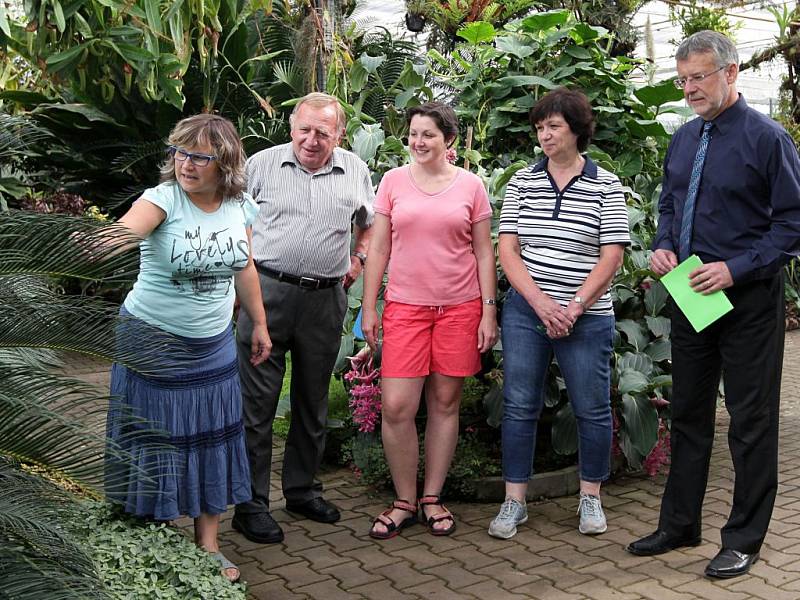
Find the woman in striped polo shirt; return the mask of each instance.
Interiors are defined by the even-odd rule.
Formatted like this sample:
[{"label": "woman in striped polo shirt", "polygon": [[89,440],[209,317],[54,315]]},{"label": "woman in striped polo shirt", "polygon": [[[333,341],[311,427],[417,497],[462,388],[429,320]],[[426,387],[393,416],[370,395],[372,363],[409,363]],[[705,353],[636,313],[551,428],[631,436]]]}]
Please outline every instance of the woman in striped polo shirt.
[{"label": "woman in striped polo shirt", "polygon": [[541,162],[520,171],[509,181],[501,213],[499,251],[501,265],[512,287],[507,295],[502,316],[502,342],[504,354],[504,411],[502,427],[503,467],[507,497],[489,528],[490,536],[510,539],[528,518],[525,501],[528,481],[531,476],[538,420],[542,408],[546,376],[552,357],[556,357],[578,425],[580,474],[579,531],[585,534],[602,534],[607,527],[599,496],[601,483],[608,477],[612,431],[610,403],[610,363],[614,333],[614,318],[609,286],[622,261],[623,251],[630,240],[624,194],[619,179],[584,155],[595,127],[590,102],[582,92],[559,88],[545,95],[530,111],[530,121],[545,157]]}]

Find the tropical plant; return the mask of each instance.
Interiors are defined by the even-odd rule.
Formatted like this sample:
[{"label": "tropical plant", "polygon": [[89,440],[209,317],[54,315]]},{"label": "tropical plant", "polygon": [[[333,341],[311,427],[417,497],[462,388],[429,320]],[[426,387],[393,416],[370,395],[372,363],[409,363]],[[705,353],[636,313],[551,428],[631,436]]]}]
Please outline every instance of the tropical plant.
[{"label": "tropical plant", "polygon": [[699,31],[710,30],[719,32],[734,40],[736,32],[744,26],[742,22],[733,23],[728,16],[725,7],[712,7],[700,5],[695,0],[691,0],[686,4],[679,6],[670,4],[670,19],[672,23],[679,26],[681,30],[681,40],[671,40],[674,45],[678,45],[680,41]]},{"label": "tropical plant", "polygon": [[[274,76],[276,71],[294,72],[279,60],[291,62],[292,37],[290,23],[291,3],[251,0],[244,2],[140,0],[128,2],[85,0],[63,7],[58,1],[24,0],[25,15],[18,19],[7,17],[0,31],[0,47],[4,61],[24,61],[39,83],[36,89],[8,89],[0,94],[0,100],[17,111],[24,110],[54,137],[28,162],[28,172],[38,174],[37,185],[77,193],[99,207],[124,205],[154,182],[164,149],[163,140],[173,125],[183,116],[216,110],[232,118],[252,139],[269,141],[285,129],[269,124],[271,118],[284,119],[272,107],[268,94],[285,91],[285,83]],[[254,125],[255,117],[268,115],[266,126]]]},{"label": "tropical plant", "polygon": [[[61,373],[60,352],[64,350],[121,362],[144,373],[153,370],[162,351],[182,353],[181,346],[173,337],[154,330],[124,347],[137,349],[135,356],[115,343],[118,306],[93,298],[76,298],[60,294],[52,284],[52,278],[66,275],[89,280],[128,280],[138,267],[137,253],[123,250],[133,242],[128,232],[94,219],[14,211],[0,214],[0,598],[111,598],[96,567],[94,549],[77,525],[87,516],[80,499],[127,487],[128,481],[103,471],[106,459],[129,461],[133,458],[104,436],[108,397],[91,385]],[[151,441],[151,449],[163,448],[162,434],[131,414],[121,418],[139,435]],[[133,469],[145,481],[151,474]]]}]

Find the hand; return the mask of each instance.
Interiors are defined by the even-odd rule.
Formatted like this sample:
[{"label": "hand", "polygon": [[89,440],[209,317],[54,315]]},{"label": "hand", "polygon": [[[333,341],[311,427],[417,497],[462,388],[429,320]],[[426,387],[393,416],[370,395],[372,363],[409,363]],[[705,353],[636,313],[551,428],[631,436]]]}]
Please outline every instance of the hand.
[{"label": "hand", "polygon": [[498,337],[498,330],[495,312],[493,309],[491,313],[486,312],[481,319],[478,330],[478,349],[481,354],[493,348],[497,341]]},{"label": "hand", "polygon": [[572,322],[563,308],[551,298],[543,293],[532,306],[532,307],[546,328],[549,337],[554,338],[562,337],[567,335],[572,326]]},{"label": "hand", "polygon": [[701,293],[707,295],[732,286],[733,280],[726,263],[722,261],[718,261],[703,265],[689,274],[690,285],[695,292]]},{"label": "hand", "polygon": [[365,308],[362,304],[361,328],[365,339],[369,346],[375,351],[377,351],[379,337],[380,323],[376,309],[372,308]]},{"label": "hand", "polygon": [[574,301],[570,301],[570,302],[566,308],[565,312],[571,323],[573,328],[576,322],[585,312],[585,308],[583,304],[580,304]]},{"label": "hand", "polygon": [[253,366],[257,366],[267,360],[272,348],[272,343],[265,323],[258,325],[254,325],[251,337],[251,354],[250,361]]},{"label": "hand", "polygon": [[663,276],[677,266],[678,263],[676,254],[670,250],[664,249],[657,249],[652,254],[650,258],[650,268],[657,276]]},{"label": "hand", "polygon": [[350,256],[350,268],[343,278],[342,282],[345,290],[347,290],[357,279],[361,273],[363,268],[360,259],[355,256]]}]

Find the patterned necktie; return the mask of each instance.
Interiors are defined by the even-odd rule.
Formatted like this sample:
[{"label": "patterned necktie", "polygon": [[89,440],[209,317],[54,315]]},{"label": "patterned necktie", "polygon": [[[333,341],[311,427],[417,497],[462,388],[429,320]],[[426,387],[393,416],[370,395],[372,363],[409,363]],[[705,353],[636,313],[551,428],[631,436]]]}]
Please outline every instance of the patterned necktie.
[{"label": "patterned necktie", "polygon": [[708,146],[711,137],[710,130],[712,126],[712,122],[705,122],[703,128],[702,134],[693,165],[682,217],[679,242],[679,251],[678,255],[680,263],[690,255],[690,249],[696,200],[699,187]]}]

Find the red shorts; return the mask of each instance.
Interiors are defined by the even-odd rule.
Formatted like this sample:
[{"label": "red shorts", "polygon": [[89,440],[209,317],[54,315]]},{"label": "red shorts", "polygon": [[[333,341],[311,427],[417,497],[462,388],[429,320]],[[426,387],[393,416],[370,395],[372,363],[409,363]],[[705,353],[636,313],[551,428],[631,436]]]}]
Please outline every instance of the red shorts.
[{"label": "red shorts", "polygon": [[448,306],[425,306],[386,301],[382,318],[383,334],[381,373],[383,377],[401,377],[405,378],[426,376],[433,372],[455,377],[463,377],[475,374],[480,370],[480,355],[478,349],[478,329],[482,314],[482,302],[477,298],[461,304]]}]

